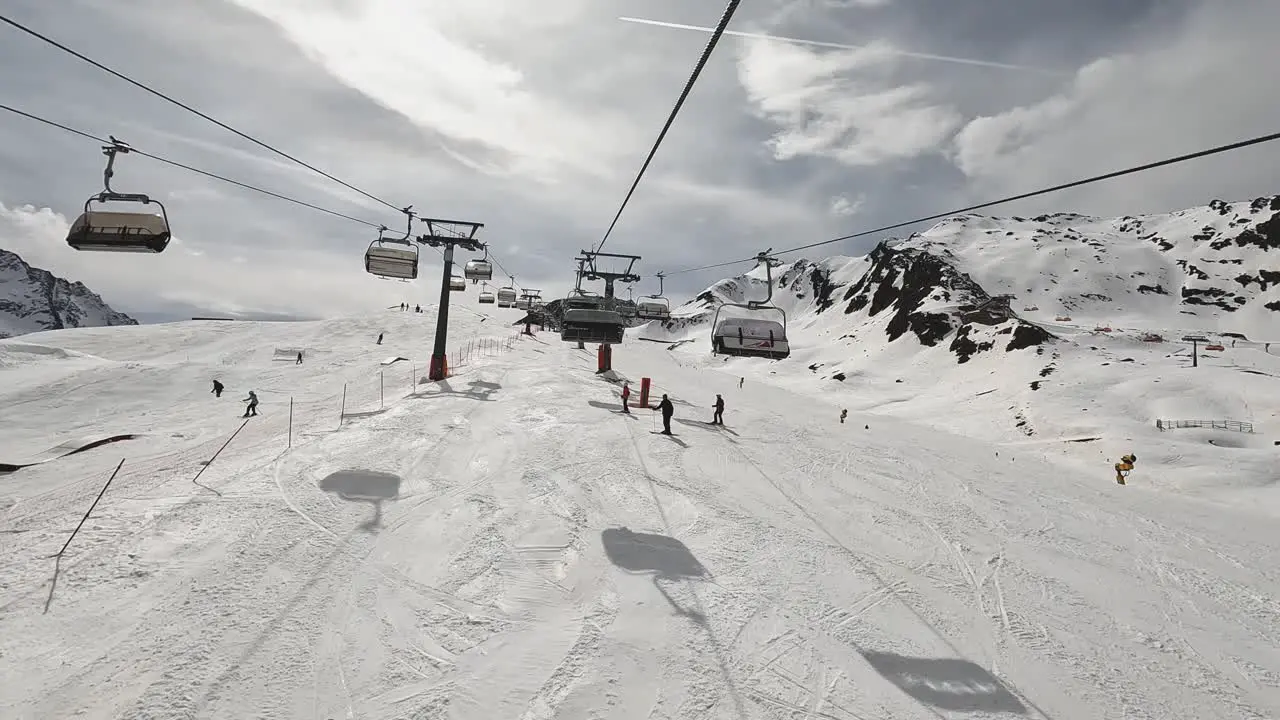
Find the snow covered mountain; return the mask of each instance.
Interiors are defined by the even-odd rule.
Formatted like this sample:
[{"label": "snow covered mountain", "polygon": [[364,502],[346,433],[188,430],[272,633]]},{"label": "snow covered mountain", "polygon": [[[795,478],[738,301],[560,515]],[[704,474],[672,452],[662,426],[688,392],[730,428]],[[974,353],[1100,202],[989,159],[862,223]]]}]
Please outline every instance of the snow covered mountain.
[{"label": "snow covered mountain", "polygon": [[[1280,196],[1235,203],[1214,200],[1210,205],[1167,214],[1107,219],[1068,214],[1005,218],[974,215],[957,216],[904,240],[888,239],[863,258],[831,257],[817,261],[803,259],[773,268],[773,302],[803,334],[814,327],[841,340],[869,341],[868,331],[881,332],[890,344],[909,334],[918,346],[946,348],[963,364],[976,353],[999,349],[1013,351],[1045,343],[1062,325],[1174,329],[1227,334],[1244,339],[1280,332]],[[640,331],[641,338],[674,340],[707,333],[718,304],[762,300],[768,295],[764,268],[759,267],[741,276],[720,281],[674,312],[671,322],[650,324]]]},{"label": "snow covered mountain", "polygon": [[15,253],[0,249],[0,338],[11,337],[32,332],[69,328],[130,325],[138,324],[136,320],[111,308],[95,293],[79,282],[70,282],[42,269],[31,266]]}]

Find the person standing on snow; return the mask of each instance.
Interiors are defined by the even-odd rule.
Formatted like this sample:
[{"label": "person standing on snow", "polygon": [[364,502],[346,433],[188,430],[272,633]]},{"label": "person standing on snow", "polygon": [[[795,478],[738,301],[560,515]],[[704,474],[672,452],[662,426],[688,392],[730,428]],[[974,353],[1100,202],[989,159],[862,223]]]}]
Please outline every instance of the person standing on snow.
[{"label": "person standing on snow", "polygon": [[243,417],[257,416],[257,412],[256,409],[259,403],[258,398],[253,390],[249,390],[249,396],[241,401],[248,403],[245,413]]},{"label": "person standing on snow", "polygon": [[213,382],[213,388],[211,392],[217,397],[221,398],[220,397],[224,388],[223,384],[219,380],[215,379]]},{"label": "person standing on snow", "polygon": [[629,409],[629,399],[631,392],[627,383],[625,382],[621,392],[622,408],[621,412],[628,414],[630,414]]},{"label": "person standing on snow", "polygon": [[382,344],[384,335],[383,333],[379,333],[377,340],[377,344],[380,345]]},{"label": "person standing on snow", "polygon": [[716,394],[716,401],[713,406],[714,410],[714,415],[711,424],[717,424],[724,425],[722,417],[724,410],[724,402],[721,394]]},{"label": "person standing on snow", "polygon": [[844,425],[847,415],[847,409],[842,409],[842,411],[840,417],[840,423]]},{"label": "person standing on snow", "polygon": [[661,434],[672,434],[670,426],[672,416],[674,412],[674,407],[667,394],[663,394],[662,399],[656,408],[662,412],[662,416],[664,429]]},{"label": "person standing on snow", "polygon": [[302,364],[303,360],[303,354],[300,350],[297,354],[296,359],[296,363],[294,364]]},{"label": "person standing on snow", "polygon": [[743,382],[744,384],[745,379],[744,377],[740,377],[740,381],[739,386],[740,390],[743,386]]}]

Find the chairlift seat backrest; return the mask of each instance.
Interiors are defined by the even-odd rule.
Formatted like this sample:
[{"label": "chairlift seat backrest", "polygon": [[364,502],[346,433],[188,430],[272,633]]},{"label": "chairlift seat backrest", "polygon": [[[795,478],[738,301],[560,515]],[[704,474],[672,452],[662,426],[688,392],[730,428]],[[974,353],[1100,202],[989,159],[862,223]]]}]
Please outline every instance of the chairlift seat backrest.
[{"label": "chairlift seat backrest", "polygon": [[466,263],[464,267],[464,274],[467,279],[479,281],[492,279],[493,270],[490,262],[482,260],[471,260]]},{"label": "chairlift seat backrest", "polygon": [[147,213],[136,213],[105,211],[85,211],[73,223],[68,234],[67,241],[70,246],[78,250],[160,253],[164,250],[172,237],[169,226],[164,216]]},{"label": "chairlift seat backrest", "polygon": [[516,298],[516,294],[513,288],[500,288],[497,293],[497,298],[499,302],[510,304],[514,304]]},{"label": "chairlift seat backrest", "polygon": [[454,276],[450,278],[450,291],[465,291],[466,287],[466,283],[464,279],[459,277]]},{"label": "chairlift seat backrest", "polygon": [[495,303],[496,298],[493,292],[482,291],[478,297],[479,303],[486,304],[491,304]]},{"label": "chairlift seat backrest", "polygon": [[416,249],[371,245],[366,253],[365,264],[367,272],[382,277],[401,279],[416,279],[418,272],[418,254]]}]

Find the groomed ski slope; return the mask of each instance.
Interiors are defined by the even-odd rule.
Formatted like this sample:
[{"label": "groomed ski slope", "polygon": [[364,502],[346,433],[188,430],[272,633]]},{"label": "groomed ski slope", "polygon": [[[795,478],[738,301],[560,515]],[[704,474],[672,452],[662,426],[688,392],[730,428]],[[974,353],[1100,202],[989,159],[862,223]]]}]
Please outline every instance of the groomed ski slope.
[{"label": "groomed ski slope", "polygon": [[[635,340],[615,349],[614,367],[634,385],[645,375],[676,400],[675,437],[660,436],[651,411],[618,414],[615,384],[595,374],[595,356],[546,333],[504,346],[511,329],[456,312],[453,345],[493,338],[499,350],[475,353],[447,383],[414,385],[404,369],[382,403],[377,392],[382,359],[399,354],[423,367],[433,324],[430,316],[394,313],[319,323],[186,324],[40,333],[0,344],[1,403],[0,446],[49,447],[64,434],[127,431],[148,435],[0,477],[0,716],[8,718],[607,718],[619,720],[670,718],[1266,718],[1280,715],[1280,541],[1273,520],[1244,508],[1079,474],[1024,446],[997,445],[882,416],[852,413],[843,425],[829,399],[689,365],[662,345]],[[121,457],[130,460],[69,549],[50,593],[56,553]],[[262,410],[192,484],[192,477],[241,423],[237,401],[258,384]],[[271,361],[272,347],[311,347],[303,366]],[[332,402],[344,381],[358,415],[338,423]],[[707,426],[716,391],[727,399],[726,427]],[[295,402],[293,446],[286,448],[286,396]],[[220,401],[207,393],[215,370],[229,387]]]}]

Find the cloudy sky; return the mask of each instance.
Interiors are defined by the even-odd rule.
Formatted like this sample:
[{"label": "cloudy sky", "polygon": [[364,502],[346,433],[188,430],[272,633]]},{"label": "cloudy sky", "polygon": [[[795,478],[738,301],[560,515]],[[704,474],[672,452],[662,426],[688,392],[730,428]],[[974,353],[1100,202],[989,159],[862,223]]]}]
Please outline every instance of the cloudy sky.
[{"label": "cloudy sky", "polygon": [[[1278,130],[1280,115],[1267,77],[1280,63],[1280,4],[1272,0],[743,0],[730,29],[823,43],[799,44],[732,35],[722,41],[605,249],[644,255],[637,295],[656,291],[652,272],[678,270],[835,237],[1000,196]],[[520,285],[562,295],[572,282],[573,256],[600,240],[707,39],[707,32],[622,21],[623,17],[713,27],[724,9],[721,0],[75,0],[6,0],[0,12],[399,207],[411,204],[424,215],[485,222],[482,236]],[[177,240],[160,256],[75,253],[63,242],[68,221],[101,185],[102,156],[93,142],[0,111],[0,246],[98,291],[116,308],[152,317],[210,312],[329,316],[438,296],[439,256],[426,248],[422,280],[406,285],[365,276],[361,256],[376,230],[131,155],[117,162],[116,190],[148,192],[167,204]],[[403,216],[7,26],[0,25],[0,101],[94,134],[112,134],[141,149],[367,220],[401,227]],[[1005,216],[1052,210],[1104,215],[1152,212],[1276,193],[1280,148],[1264,146],[991,211]],[[739,267],[670,277],[667,292],[681,300]],[[864,253],[879,237],[812,250],[818,255]]]}]

